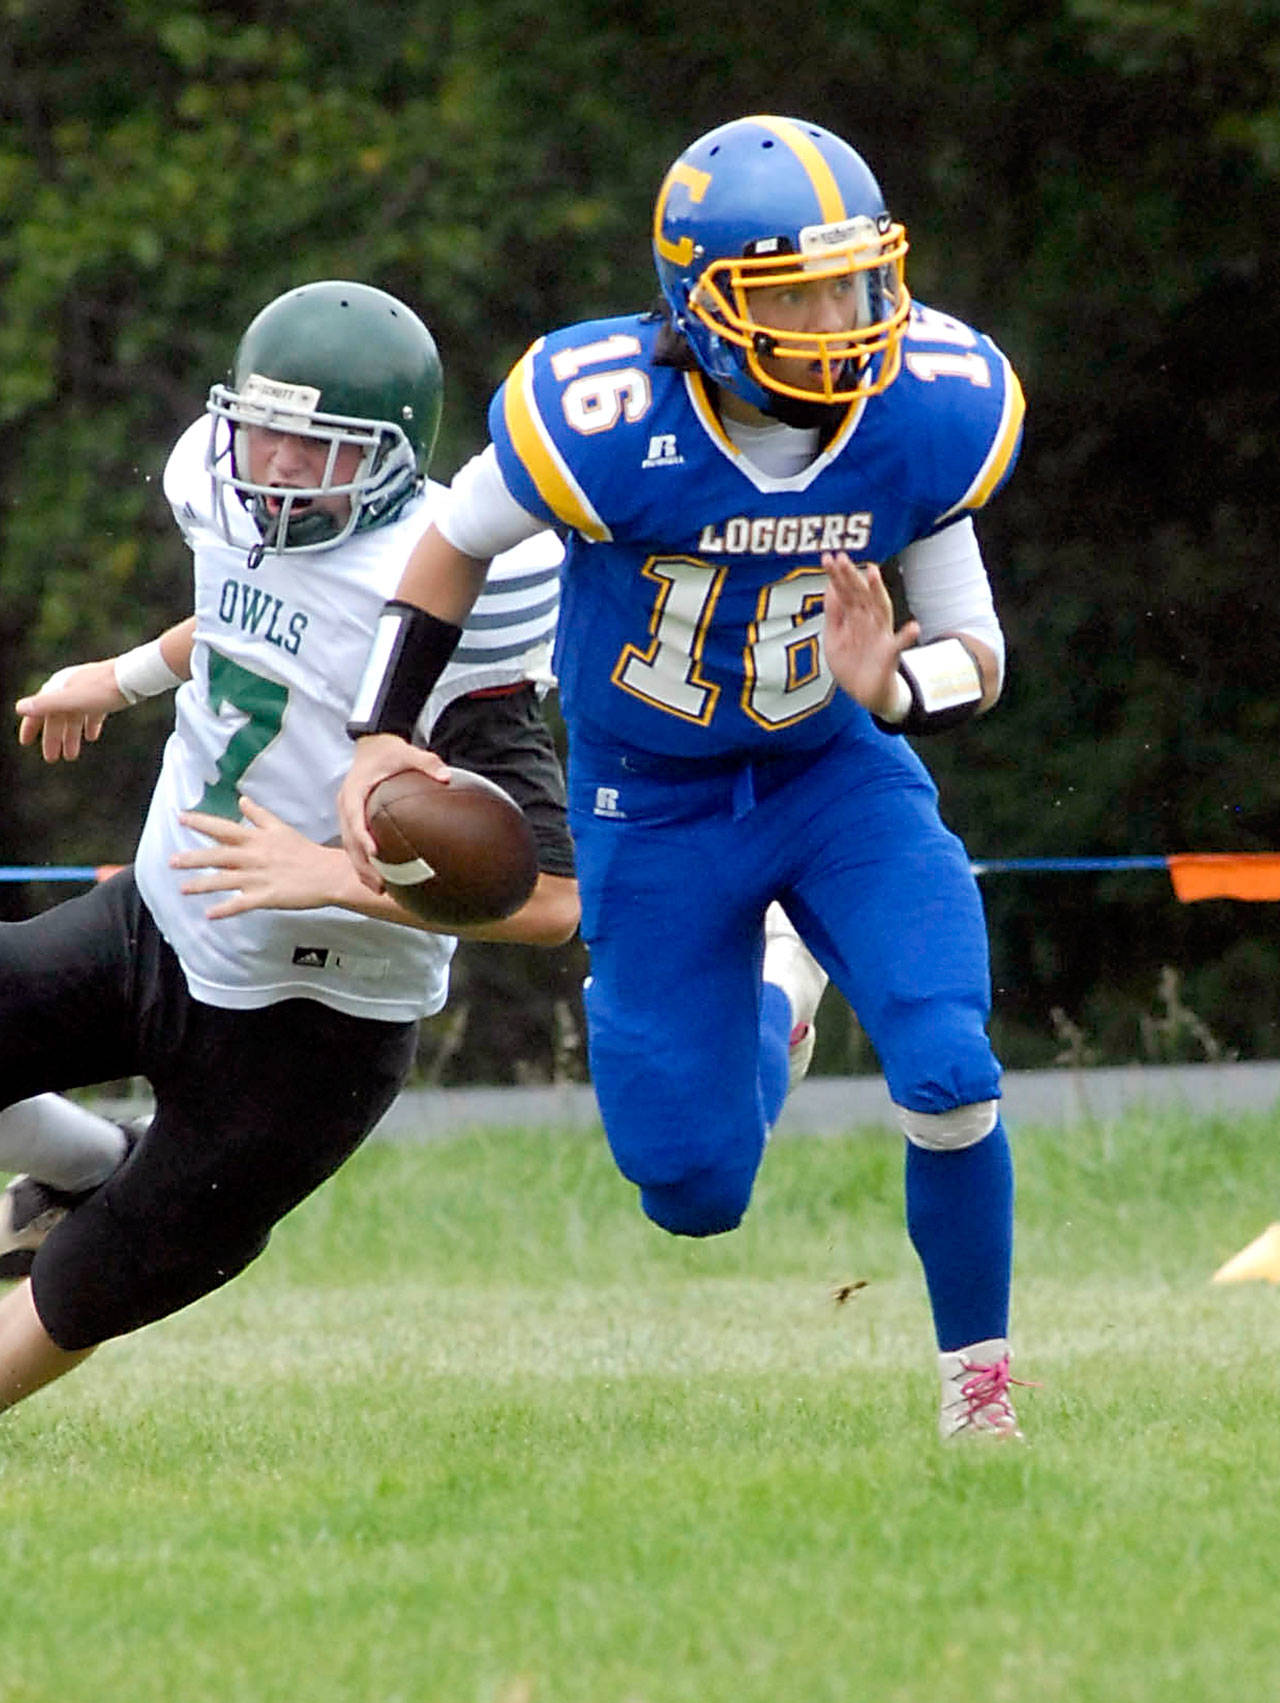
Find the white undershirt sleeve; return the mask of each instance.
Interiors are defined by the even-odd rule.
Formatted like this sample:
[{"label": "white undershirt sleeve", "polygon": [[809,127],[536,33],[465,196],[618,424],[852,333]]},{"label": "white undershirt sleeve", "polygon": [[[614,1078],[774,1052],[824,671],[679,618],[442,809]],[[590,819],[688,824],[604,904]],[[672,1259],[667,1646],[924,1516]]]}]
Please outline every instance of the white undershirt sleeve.
[{"label": "white undershirt sleeve", "polygon": [[490,445],[459,469],[433,518],[440,533],[459,551],[478,560],[487,560],[546,529],[546,522],[530,514],[513,498],[502,476],[494,446]]},{"label": "white undershirt sleeve", "polygon": [[1005,665],[1005,644],[972,520],[966,516],[932,535],[909,545],[897,559],[909,612],[920,623],[922,645],[944,634],[968,634],[983,641],[995,655],[1002,685]]}]

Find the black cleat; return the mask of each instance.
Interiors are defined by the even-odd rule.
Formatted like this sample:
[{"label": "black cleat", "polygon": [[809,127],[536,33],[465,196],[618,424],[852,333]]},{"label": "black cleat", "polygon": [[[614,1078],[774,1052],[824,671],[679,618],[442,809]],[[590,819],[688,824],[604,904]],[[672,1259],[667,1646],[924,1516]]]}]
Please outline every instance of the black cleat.
[{"label": "black cleat", "polygon": [[55,1189],[28,1175],[14,1178],[0,1196],[0,1279],[15,1280],[28,1275],[37,1250],[52,1229],[87,1193],[71,1193]]},{"label": "black cleat", "polygon": [[[62,1191],[27,1174],[14,1178],[0,1194],[0,1281],[16,1281],[29,1275],[37,1250],[58,1222],[97,1190],[92,1188],[81,1191]],[[150,1119],[135,1119],[121,1126],[127,1144],[120,1163],[125,1162],[148,1126]]]}]

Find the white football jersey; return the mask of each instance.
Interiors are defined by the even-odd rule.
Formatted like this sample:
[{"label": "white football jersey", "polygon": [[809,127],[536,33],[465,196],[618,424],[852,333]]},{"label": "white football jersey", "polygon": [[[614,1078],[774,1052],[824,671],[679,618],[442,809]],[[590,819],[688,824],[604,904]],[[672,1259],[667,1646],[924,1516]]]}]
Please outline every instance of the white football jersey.
[{"label": "white football jersey", "polygon": [[[453,938],[358,916],[336,907],[305,911],[258,911],[210,922],[207,895],[184,896],[168,859],[179,849],[207,848],[209,841],[178,823],[179,809],[198,809],[235,818],[242,791],[316,842],[338,841],[336,796],[353,758],[346,723],[383,601],[393,594],[414,543],[428,523],[442,487],[431,485],[392,524],[353,536],[333,550],[250,556],[259,533],[247,514],[229,507],[238,536],[229,544],[215,521],[205,457],[211,423],[203,416],[179,438],[163,474],[166,496],[193,555],[196,622],[191,677],[175,694],[175,719],[135,859],[139,891],[180,961],[193,997],[218,1007],[255,1008],[287,997],[308,996],[353,1015],[400,1021],[438,1012],[446,998]],[[458,652],[423,713],[424,728],[461,693],[527,679],[545,680],[549,639],[554,628],[560,543],[547,532],[497,561]]]}]

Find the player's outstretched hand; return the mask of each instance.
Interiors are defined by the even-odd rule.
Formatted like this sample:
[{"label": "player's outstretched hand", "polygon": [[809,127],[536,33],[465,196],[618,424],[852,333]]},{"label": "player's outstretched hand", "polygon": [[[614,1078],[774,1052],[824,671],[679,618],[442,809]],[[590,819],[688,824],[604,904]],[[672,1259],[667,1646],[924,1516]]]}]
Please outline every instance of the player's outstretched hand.
[{"label": "player's outstretched hand", "polygon": [[822,565],[829,575],[825,604],[824,649],[830,671],[841,688],[871,712],[887,717],[893,715],[898,656],[918,640],[919,625],[912,619],[895,632],[892,601],[877,564],[855,564],[844,552],[822,555]]},{"label": "player's outstretched hand", "polygon": [[32,745],[39,738],[44,762],[78,759],[83,743],[97,741],[108,714],[126,707],[128,702],[118,687],[113,658],[60,669],[34,693],[16,701],[15,709],[20,719],[18,737],[22,745]]},{"label": "player's outstretched hand", "polygon": [[174,869],[203,871],[181,883],[183,894],[228,893],[232,896],[216,903],[205,912],[211,920],[259,909],[307,910],[336,902],[341,881],[351,875],[345,853],[339,846],[323,846],[303,835],[268,809],[243,796],[239,800],[243,820],[235,820],[196,811],[179,812],[179,821],[213,841],[209,847],[178,852],[169,861]]},{"label": "player's outstretched hand", "polygon": [[370,862],[377,849],[367,824],[366,811],[368,797],[378,783],[393,774],[415,767],[440,782],[448,782],[450,770],[440,757],[430,750],[414,746],[393,734],[370,734],[357,739],[352,766],[340,789],[337,802],[340,827],[346,852],[362,884],[375,894],[384,892],[385,885]]}]

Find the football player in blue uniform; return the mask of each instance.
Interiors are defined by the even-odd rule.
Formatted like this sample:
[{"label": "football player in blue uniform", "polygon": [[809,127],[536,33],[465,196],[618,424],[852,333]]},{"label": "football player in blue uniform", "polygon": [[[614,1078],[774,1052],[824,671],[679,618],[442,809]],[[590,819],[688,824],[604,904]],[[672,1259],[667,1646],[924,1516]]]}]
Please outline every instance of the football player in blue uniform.
[{"label": "football player in blue uniform", "polygon": [[[496,552],[550,523],[568,537],[555,663],[569,735],[571,812],[591,973],[586,992],[591,1073],[613,1155],[654,1221],[676,1235],[727,1232],[744,1214],[780,1098],[778,1065],[794,1022],[809,1019],[827,974],[848,999],[875,1048],[906,1140],[906,1223],[925,1272],[940,1357],[942,1435],[1016,1436],[1008,1345],[1014,1173],[999,1110],[1000,1070],[988,1039],[989,966],[983,910],[964,847],[939,819],[935,788],[912,743],[990,707],[1002,686],[1003,641],[971,519],[1009,475],[1020,445],[1024,400],[1008,360],[979,330],[911,300],[903,271],[908,239],[858,152],[813,122],[759,115],[724,124],[690,145],[669,170],[654,206],[653,248],[665,309],[572,325],[535,341],[492,401],[489,446],[459,473],[384,613],[349,725],[358,747],[339,805],[349,855],[375,889],[364,803],[379,778],[413,761],[439,776],[440,760],[403,744]],[[910,617],[899,627],[880,571],[895,559]],[[789,953],[791,967],[760,983],[766,931]],[[803,940],[788,944],[778,907]]]}]

